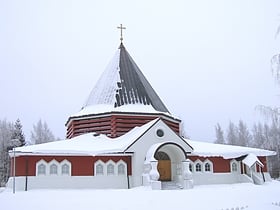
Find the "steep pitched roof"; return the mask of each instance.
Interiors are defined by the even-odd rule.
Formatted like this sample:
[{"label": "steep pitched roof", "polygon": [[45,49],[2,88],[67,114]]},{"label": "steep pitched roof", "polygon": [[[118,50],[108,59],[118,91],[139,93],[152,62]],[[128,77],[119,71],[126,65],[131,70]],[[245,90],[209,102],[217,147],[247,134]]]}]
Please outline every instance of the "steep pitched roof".
[{"label": "steep pitched roof", "polygon": [[152,106],[155,111],[169,113],[168,109],[166,107],[150,84],[132,58],[127,51],[122,42],[117,52],[108,66],[101,76],[97,83],[91,92],[82,109],[88,107],[98,105],[111,105],[113,109],[127,105],[144,105],[143,109],[148,108],[148,106]]}]

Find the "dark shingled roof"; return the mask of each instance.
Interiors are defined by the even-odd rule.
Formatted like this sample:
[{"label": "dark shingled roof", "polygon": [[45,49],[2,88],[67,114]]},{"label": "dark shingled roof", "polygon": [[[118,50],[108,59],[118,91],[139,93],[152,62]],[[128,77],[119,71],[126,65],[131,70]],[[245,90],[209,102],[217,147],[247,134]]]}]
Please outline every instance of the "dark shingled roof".
[{"label": "dark shingled roof", "polygon": [[[118,67],[113,66],[103,73],[98,83],[106,82],[111,84],[97,84],[91,93],[84,107],[86,106],[98,104],[112,104],[116,108],[124,105],[133,104],[152,105],[154,109],[160,112],[169,112],[168,110],[157,94],[134,61],[127,51],[122,42],[119,47],[119,58],[118,63],[114,64]],[[107,79],[103,77],[110,77],[114,78],[113,80]],[[101,96],[95,95],[97,94]]]}]

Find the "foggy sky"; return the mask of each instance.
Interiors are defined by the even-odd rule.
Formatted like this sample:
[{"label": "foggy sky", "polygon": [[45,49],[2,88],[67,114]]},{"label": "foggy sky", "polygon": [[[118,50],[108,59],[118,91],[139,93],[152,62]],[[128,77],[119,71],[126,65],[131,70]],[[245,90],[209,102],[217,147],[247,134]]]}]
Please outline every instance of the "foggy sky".
[{"label": "foggy sky", "polygon": [[186,132],[193,140],[211,141],[215,139],[214,125],[219,122],[225,130],[230,119],[236,124],[240,118],[250,126],[255,122],[264,120],[254,108],[258,105],[277,106],[279,89],[274,80],[270,70],[270,60],[273,55],[280,52],[280,37],[275,38],[276,29],[280,24],[280,0],[274,0],[210,0],[190,1],[186,0],[162,1],[133,1],[123,0],[119,1],[63,0],[0,0],[0,119],[14,121],[19,117],[24,127],[25,136],[29,137],[32,126],[40,119],[46,121],[56,137],[64,138],[66,131],[64,125],[69,115],[79,111],[97,80],[115,53],[120,43],[120,36],[117,26],[121,23],[127,28],[124,32],[124,45],[128,51],[170,111],[183,120]]}]

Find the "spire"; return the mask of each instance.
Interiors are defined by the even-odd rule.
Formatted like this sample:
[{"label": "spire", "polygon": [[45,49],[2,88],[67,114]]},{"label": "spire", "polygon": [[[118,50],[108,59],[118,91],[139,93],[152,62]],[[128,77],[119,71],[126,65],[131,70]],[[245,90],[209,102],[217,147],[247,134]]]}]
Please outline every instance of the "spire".
[{"label": "spire", "polygon": [[110,105],[113,112],[113,109],[127,105],[142,105],[143,110],[147,110],[149,105],[151,107],[156,111],[170,113],[166,107],[150,84],[141,71],[137,65],[129,54],[123,44],[122,42],[117,52],[103,73],[95,86],[89,96],[83,108],[94,105]]}]

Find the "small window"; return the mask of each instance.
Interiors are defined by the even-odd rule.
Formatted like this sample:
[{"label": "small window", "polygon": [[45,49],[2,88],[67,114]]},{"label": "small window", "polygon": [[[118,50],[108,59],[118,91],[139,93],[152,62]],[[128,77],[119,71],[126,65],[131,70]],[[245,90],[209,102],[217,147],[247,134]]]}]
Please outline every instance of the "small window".
[{"label": "small window", "polygon": [[211,170],[211,165],[208,163],[206,163],[205,166],[205,172],[210,172]]},{"label": "small window", "polygon": [[197,172],[201,172],[202,170],[201,165],[202,164],[198,163],[195,165],[196,171]]},{"label": "small window", "polygon": [[122,163],[118,165],[118,175],[125,175],[125,165]]},{"label": "small window", "polygon": [[189,165],[189,169],[192,173],[193,171],[193,164],[190,163]]},{"label": "small window", "polygon": [[57,175],[58,173],[58,168],[56,164],[51,164],[50,169],[50,175]]},{"label": "small window", "polygon": [[158,129],[156,132],[157,136],[159,137],[163,137],[164,135],[164,131],[162,129]]},{"label": "small window", "polygon": [[232,170],[233,172],[237,172],[237,163],[233,162],[232,165]]},{"label": "small window", "polygon": [[99,163],[96,167],[96,175],[103,175],[104,173],[103,165]]},{"label": "small window", "polygon": [[107,175],[114,175],[114,165],[111,163],[107,165]]},{"label": "small window", "polygon": [[65,164],[62,165],[62,172],[61,170],[62,175],[69,175],[70,173],[70,169],[69,165],[65,163]]},{"label": "small window", "polygon": [[42,163],[38,166],[38,175],[46,175],[46,165]]}]

